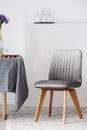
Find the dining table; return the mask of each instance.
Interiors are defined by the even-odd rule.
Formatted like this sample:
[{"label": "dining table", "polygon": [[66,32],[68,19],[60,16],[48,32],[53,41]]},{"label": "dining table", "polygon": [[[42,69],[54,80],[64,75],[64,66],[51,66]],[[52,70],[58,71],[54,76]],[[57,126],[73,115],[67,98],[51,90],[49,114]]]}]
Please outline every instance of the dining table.
[{"label": "dining table", "polygon": [[3,98],[2,105],[2,112],[3,110],[2,115],[4,120],[6,117],[6,108],[7,110],[6,102],[7,98],[6,100],[6,94],[9,93],[13,93],[15,94],[14,107],[15,111],[18,111],[22,106],[26,100],[28,96],[29,89],[28,88],[27,79],[25,67],[24,61],[22,56],[20,55],[0,55],[0,92],[3,94],[2,97],[3,95],[2,100]]}]

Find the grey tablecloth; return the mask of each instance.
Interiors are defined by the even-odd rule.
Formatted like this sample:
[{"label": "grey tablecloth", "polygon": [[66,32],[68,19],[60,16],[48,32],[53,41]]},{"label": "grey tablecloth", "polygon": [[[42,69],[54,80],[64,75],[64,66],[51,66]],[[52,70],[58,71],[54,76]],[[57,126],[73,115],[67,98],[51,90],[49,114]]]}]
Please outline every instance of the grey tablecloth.
[{"label": "grey tablecloth", "polygon": [[20,108],[23,104],[27,98],[28,96],[28,88],[26,76],[25,68],[23,60],[24,59],[20,56],[15,57],[17,58],[0,58],[0,92],[14,92],[15,94],[15,110],[19,110]]}]

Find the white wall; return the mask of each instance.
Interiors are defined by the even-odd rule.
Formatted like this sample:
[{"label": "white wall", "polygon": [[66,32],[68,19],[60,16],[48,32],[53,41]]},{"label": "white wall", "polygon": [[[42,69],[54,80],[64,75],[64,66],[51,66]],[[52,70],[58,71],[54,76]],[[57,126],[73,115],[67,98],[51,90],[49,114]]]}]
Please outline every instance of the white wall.
[{"label": "white wall", "polygon": [[[24,57],[26,68],[28,82],[29,88],[29,97],[26,102],[25,105],[32,106],[36,106],[39,94],[39,90],[35,89],[32,85],[37,81],[41,79],[47,79],[51,58],[52,54],[55,49],[81,49],[83,52],[83,83],[81,88],[77,89],[78,97],[79,95],[80,104],[83,106],[87,106],[86,100],[84,99],[87,99],[87,79],[86,81],[87,73],[87,21],[87,1],[85,0],[35,0],[29,1],[31,0],[16,0],[12,1],[8,0],[0,0],[0,14],[2,13],[9,17],[10,21],[11,22],[7,25],[3,25],[3,35],[6,45],[9,49],[9,53],[16,54],[20,54]],[[56,23],[54,24],[46,24],[42,25],[38,24],[33,24],[34,18],[35,15],[37,11],[46,8],[44,9],[51,8],[55,16]],[[59,92],[55,92],[54,99],[54,106],[61,105],[62,105],[63,96],[64,95]],[[12,94],[8,94],[8,104],[14,102],[14,95]],[[69,103],[68,101],[68,105],[72,105],[71,101],[68,97]],[[45,99],[45,103],[46,107],[48,105],[48,101],[46,100]],[[49,98],[49,95],[46,96]]]}]

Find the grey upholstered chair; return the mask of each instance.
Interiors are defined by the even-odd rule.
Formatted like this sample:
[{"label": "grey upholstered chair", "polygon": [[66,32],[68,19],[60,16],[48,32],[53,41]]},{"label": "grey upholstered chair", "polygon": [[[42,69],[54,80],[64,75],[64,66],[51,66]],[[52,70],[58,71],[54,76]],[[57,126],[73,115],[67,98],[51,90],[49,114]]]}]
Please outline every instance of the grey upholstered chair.
[{"label": "grey upholstered chair", "polygon": [[52,105],[53,93],[54,90],[59,91],[63,91],[64,93],[64,100],[63,117],[63,123],[65,123],[66,117],[66,94],[68,91],[72,99],[78,114],[80,119],[82,119],[82,115],[80,107],[77,96],[75,89],[76,88],[81,86],[82,80],[82,52],[79,50],[56,50],[53,56],[51,65],[49,73],[49,80],[45,80],[39,81],[34,84],[35,87],[41,89],[40,95],[36,111],[35,117],[35,121],[37,121],[39,116],[42,105],[47,91],[48,90],[50,91],[50,95],[49,110],[49,116],[51,116]]}]

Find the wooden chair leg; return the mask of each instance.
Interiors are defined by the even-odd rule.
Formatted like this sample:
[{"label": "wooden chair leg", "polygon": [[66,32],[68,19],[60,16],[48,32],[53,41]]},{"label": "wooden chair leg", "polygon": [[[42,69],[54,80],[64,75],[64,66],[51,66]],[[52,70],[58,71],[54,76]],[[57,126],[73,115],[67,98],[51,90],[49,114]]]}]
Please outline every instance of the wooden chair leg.
[{"label": "wooden chair leg", "polygon": [[53,95],[53,90],[50,91],[50,95],[49,108],[49,118],[51,115],[52,107]]},{"label": "wooden chair leg", "polygon": [[67,123],[66,122],[66,92],[68,91],[64,90],[64,98],[63,111],[63,124]]},{"label": "wooden chair leg", "polygon": [[46,93],[47,90],[43,90],[43,88],[40,93],[40,97],[39,98],[37,107],[35,117],[34,121],[36,122],[38,119],[42,105],[45,97]]},{"label": "wooden chair leg", "polygon": [[2,117],[4,121],[6,119],[7,109],[7,97],[6,92],[2,92]]},{"label": "wooden chair leg", "polygon": [[75,106],[75,107],[80,119],[84,118],[82,116],[82,115],[79,103],[75,89],[70,89],[72,90],[69,90],[70,95]]}]

